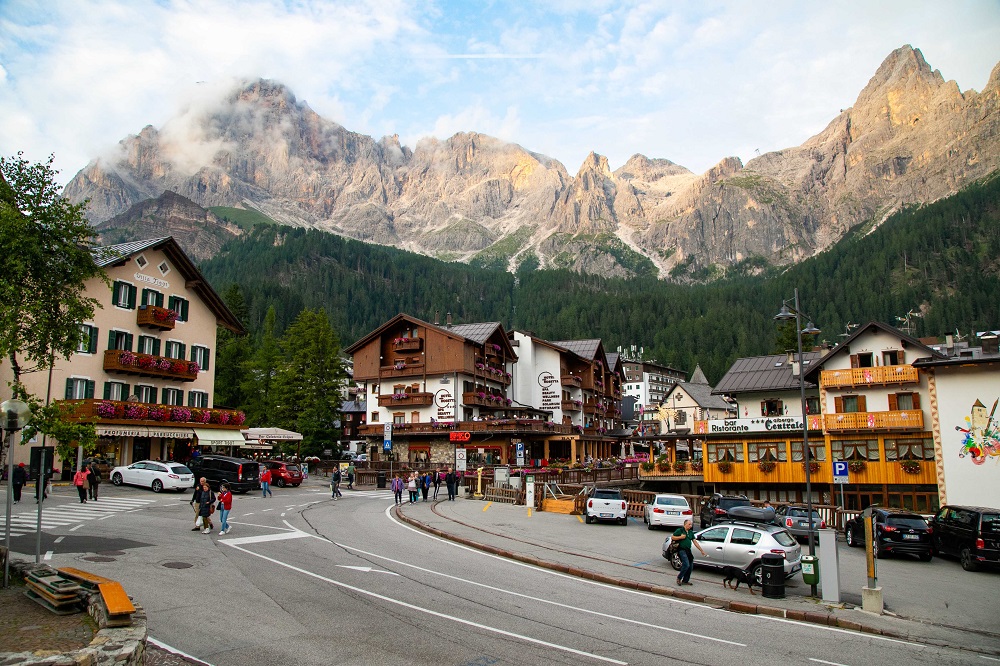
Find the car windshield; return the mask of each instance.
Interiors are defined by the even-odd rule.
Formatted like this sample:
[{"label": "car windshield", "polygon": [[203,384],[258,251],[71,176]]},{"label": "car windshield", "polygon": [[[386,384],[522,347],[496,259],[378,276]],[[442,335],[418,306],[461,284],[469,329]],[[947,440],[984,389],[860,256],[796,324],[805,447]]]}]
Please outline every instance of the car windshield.
[{"label": "car windshield", "polygon": [[170,468],[173,473],[178,474],[192,474],[191,470],[187,467],[183,465],[174,465]]},{"label": "car windshield", "polygon": [[887,519],[887,525],[895,527],[902,527],[916,529],[927,529],[927,524],[925,520],[919,516],[913,515],[890,515]]},{"label": "car windshield", "polygon": [[983,513],[981,521],[981,532],[996,532],[1000,531],[1000,514],[993,514]]},{"label": "car windshield", "polygon": [[290,472],[299,472],[300,470],[299,466],[297,465],[286,465],[286,469]]},{"label": "car windshield", "polygon": [[719,500],[719,507],[723,509],[727,510],[734,507],[741,506],[748,506],[752,503],[747,499],[731,499],[723,498]]},{"label": "car windshield", "polygon": [[687,502],[684,498],[668,497],[658,497],[656,500],[656,504],[660,505],[681,506],[687,506]]},{"label": "car windshield", "polygon": [[797,543],[793,537],[785,529],[772,533],[773,538],[782,546],[787,547],[793,546]]}]

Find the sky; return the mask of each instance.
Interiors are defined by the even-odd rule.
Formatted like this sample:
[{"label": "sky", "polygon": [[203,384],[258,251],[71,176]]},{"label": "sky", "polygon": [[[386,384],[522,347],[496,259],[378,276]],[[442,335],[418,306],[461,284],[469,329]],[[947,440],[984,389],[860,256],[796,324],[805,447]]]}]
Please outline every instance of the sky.
[{"label": "sky", "polygon": [[888,54],[905,43],[921,50],[928,63],[964,90],[982,90],[1000,57],[1000,0],[975,0],[699,2],[656,0],[0,0],[0,156],[22,152],[33,162],[53,154],[63,184],[95,157],[111,154],[118,142],[149,124],[159,128],[199,95],[214,94],[238,81],[265,78],[280,81],[321,116],[374,138],[395,134],[410,148],[427,135],[443,139],[463,130],[496,136],[558,160],[574,175],[591,151],[606,156],[614,170],[636,153],[670,160],[700,174],[729,155],[748,161],[756,155],[801,144],[851,104]]}]

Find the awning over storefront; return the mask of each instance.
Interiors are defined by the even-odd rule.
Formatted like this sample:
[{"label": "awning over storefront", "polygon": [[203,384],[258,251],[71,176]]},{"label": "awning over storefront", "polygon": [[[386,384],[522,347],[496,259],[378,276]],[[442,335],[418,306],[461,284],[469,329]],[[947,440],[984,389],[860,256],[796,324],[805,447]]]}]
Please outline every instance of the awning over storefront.
[{"label": "awning over storefront", "polygon": [[303,436],[299,433],[275,427],[268,428],[261,427],[257,428],[251,428],[243,431],[246,440],[291,441],[301,441]]},{"label": "awning over storefront", "polygon": [[151,427],[131,425],[96,425],[96,433],[98,437],[141,437],[168,438],[190,440],[195,436],[195,431],[190,428],[163,426],[155,426]]},{"label": "awning over storefront", "polygon": [[199,445],[204,446],[244,446],[246,442],[241,431],[195,428],[194,433],[197,437]]}]

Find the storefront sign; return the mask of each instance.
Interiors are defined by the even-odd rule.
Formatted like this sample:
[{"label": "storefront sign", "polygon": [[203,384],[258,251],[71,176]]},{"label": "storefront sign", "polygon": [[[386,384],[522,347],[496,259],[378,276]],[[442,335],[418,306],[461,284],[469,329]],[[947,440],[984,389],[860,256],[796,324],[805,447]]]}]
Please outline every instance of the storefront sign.
[{"label": "storefront sign", "polygon": [[138,437],[169,438],[187,440],[193,439],[194,433],[191,428],[149,427],[144,426],[110,425],[97,425],[96,430],[97,437]]},{"label": "storefront sign", "polygon": [[450,390],[446,389],[439,389],[435,394],[434,402],[437,409],[436,416],[437,420],[442,421],[453,421],[455,412],[454,409],[454,397]]},{"label": "storefront sign", "polygon": [[556,410],[561,408],[561,401],[560,380],[549,372],[545,371],[538,375],[538,383],[541,388],[541,409],[548,410]]},{"label": "storefront sign", "polygon": [[170,285],[167,281],[143,274],[139,272],[136,272],[133,277],[138,282],[149,284],[162,289],[168,289]]},{"label": "storefront sign", "polygon": [[181,428],[165,428],[149,427],[147,436],[152,437],[166,438],[183,439],[193,439],[194,435],[193,430]]},{"label": "storefront sign", "polygon": [[[795,416],[793,417],[768,417],[695,421],[694,434],[735,434],[803,431],[803,421],[801,417]],[[809,418],[809,430],[821,430],[822,426],[819,416],[812,414]]]},{"label": "storefront sign", "polygon": [[248,442],[241,445],[241,448],[255,450],[270,450],[273,448],[271,444],[267,444],[252,442]]},{"label": "storefront sign", "polygon": [[449,433],[449,440],[453,442],[467,442],[471,440],[471,433],[466,431],[456,431]]},{"label": "storefront sign", "polygon": [[96,433],[98,437],[137,437],[146,436],[147,429],[145,427],[133,426],[96,426]]}]

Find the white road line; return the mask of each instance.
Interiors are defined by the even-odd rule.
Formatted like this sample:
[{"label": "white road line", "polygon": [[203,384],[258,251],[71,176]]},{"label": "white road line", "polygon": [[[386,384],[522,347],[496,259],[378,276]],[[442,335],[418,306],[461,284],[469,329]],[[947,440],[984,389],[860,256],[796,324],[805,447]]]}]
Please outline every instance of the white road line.
[{"label": "white road line", "polygon": [[85,526],[82,523],[70,529],[69,531],[75,531]]},{"label": "white road line", "polygon": [[249,516],[254,515],[254,512],[251,512],[244,514],[244,516]]},{"label": "white road line", "polygon": [[809,658],[809,661],[822,664],[825,664],[829,666],[847,666],[847,665],[834,662],[817,659],[813,658]]},{"label": "white road line", "polygon": [[262,525],[237,521],[233,520],[234,521],[226,521],[232,525],[242,525],[274,530],[289,531],[300,531],[294,528],[287,528],[272,526]]},{"label": "white road line", "polygon": [[487,589],[496,593],[504,593],[513,596],[566,609],[580,612],[668,632],[740,647],[747,647],[746,644],[676,629],[591,610],[584,608],[561,603],[547,599],[535,597],[503,588],[496,587],[475,581],[461,578],[456,576],[418,566],[366,551],[343,544],[334,543],[339,547],[399,565],[409,567],[427,573],[444,577],[456,581]]},{"label": "white road line", "polygon": [[48,552],[47,550],[43,558],[45,560],[51,560],[54,551],[50,550]]},{"label": "white road line", "polygon": [[1000,659],[983,655],[979,655],[980,657],[981,658],[987,660],[1000,662]]},{"label": "white road line", "polygon": [[232,539],[222,539],[218,541],[235,547],[239,544],[244,544],[268,542],[310,537],[314,536],[304,532],[297,531],[295,532],[286,532],[278,534],[272,534],[238,538]]},{"label": "white road line", "polygon": [[167,651],[206,666],[212,666],[212,665],[191,655],[170,646],[158,640],[151,636],[147,636],[147,641],[160,648]]},{"label": "white road line", "polygon": [[107,515],[102,517],[97,520],[101,521],[115,516],[112,513],[111,515]]},{"label": "white road line", "polygon": [[57,544],[63,541],[65,537],[64,536],[60,536],[54,540],[54,544]]},{"label": "white road line", "polygon": [[321,575],[266,556],[262,555],[232,544],[227,539],[222,542],[250,555],[342,588],[380,600],[386,603],[392,604],[406,608],[408,613],[418,612],[522,641],[609,663],[627,666],[627,662],[617,660],[538,639],[482,624],[419,606],[415,606],[410,603],[392,598],[345,583],[331,579]]},{"label": "white road line", "polygon": [[275,510],[273,509],[266,509],[262,510],[262,512],[267,512]]}]

